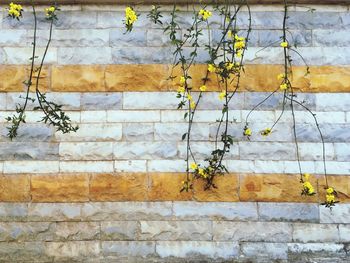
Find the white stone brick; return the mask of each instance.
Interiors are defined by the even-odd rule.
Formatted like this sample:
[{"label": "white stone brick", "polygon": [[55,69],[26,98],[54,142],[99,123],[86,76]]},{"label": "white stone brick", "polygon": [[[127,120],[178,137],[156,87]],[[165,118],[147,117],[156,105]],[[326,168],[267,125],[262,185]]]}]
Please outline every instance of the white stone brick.
[{"label": "white stone brick", "polygon": [[[187,133],[188,129],[188,124],[182,123],[156,123],[155,126],[155,140],[174,141],[180,141],[183,135],[183,134]],[[191,132],[191,136],[190,136],[192,141],[207,140],[209,139],[209,126],[210,125],[202,123],[204,124],[193,124],[192,127]]]},{"label": "white stone brick", "polygon": [[61,65],[73,64],[88,64],[86,65],[95,64],[112,64],[112,55],[110,47],[83,47],[79,48],[67,47],[59,47],[57,53],[57,63]]},{"label": "white stone brick", "polygon": [[287,143],[265,142],[239,142],[240,158],[244,160],[293,160],[296,158],[295,153],[295,147],[293,143]]},{"label": "white stone brick", "polygon": [[122,160],[139,159],[155,159],[159,158],[164,159],[175,158],[177,155],[177,150],[176,143],[168,142],[119,142],[114,144],[114,154],[115,158]]},{"label": "white stone brick", "polygon": [[107,121],[110,122],[159,122],[160,120],[160,111],[144,110],[146,111],[123,111],[119,110],[121,111],[107,111]]},{"label": "white stone brick", "polygon": [[[327,109],[326,108],[327,112],[320,111],[316,111],[312,112],[317,115],[316,116],[318,123],[344,123],[345,121],[345,114],[344,112],[336,111],[331,111],[331,109]],[[307,123],[314,124],[315,122],[314,118],[313,117],[309,112],[305,111],[295,111],[295,119],[296,123]],[[283,122],[292,122],[293,120],[292,116],[290,113],[290,111],[286,111],[282,117],[280,121]],[[276,111],[276,116],[280,115],[281,111]]]},{"label": "white stone brick", "polygon": [[[328,174],[341,175],[350,175],[350,162],[342,162],[328,161],[326,162],[327,172]],[[323,168],[323,162],[315,162],[315,172],[318,173],[323,173],[324,169]]]},{"label": "white stone brick", "polygon": [[68,242],[45,242],[45,254],[51,257],[53,257],[58,261],[61,259],[65,259],[69,258],[71,259],[92,258],[96,257],[100,255],[100,241],[70,241]]},{"label": "white stone brick", "polygon": [[134,240],[137,238],[137,234],[139,231],[139,223],[136,221],[112,221],[110,222],[101,222],[101,240]]},{"label": "white stone brick", "polygon": [[[306,243],[311,242],[338,242],[339,240],[339,234],[338,230],[337,225],[333,224],[310,224],[306,223],[304,224],[300,223],[297,223],[293,224],[293,241],[296,242]],[[321,223],[322,221],[322,215],[321,217]]]},{"label": "white stone brick", "polygon": [[66,173],[83,172],[100,173],[104,173],[113,172],[114,170],[114,162],[112,161],[61,161],[59,164],[59,169],[61,173]]},{"label": "white stone brick", "polygon": [[292,240],[292,228],[291,224],[283,222],[241,222],[213,221],[213,240],[220,241],[240,241],[267,242],[288,242]]},{"label": "white stone brick", "polygon": [[[249,121],[252,122],[269,122],[273,123],[275,120],[275,112],[273,111],[262,111],[258,110],[253,112],[249,115]],[[248,110],[242,110],[242,120],[246,120],[246,118],[250,111]]]},{"label": "white stone brick", "polygon": [[[32,55],[32,48],[28,47],[4,47],[3,49],[6,55],[6,59],[3,64],[28,64]],[[45,64],[52,64],[57,63],[57,49],[53,47],[49,48],[49,49],[45,59]],[[44,52],[44,48],[37,48],[36,55],[39,58],[35,58],[36,63],[37,62],[41,61]]]},{"label": "white stone brick", "polygon": [[106,111],[81,111],[81,122],[84,123],[102,123],[107,122],[107,115]]},{"label": "white stone brick", "polygon": [[215,220],[250,221],[257,221],[258,218],[257,207],[256,203],[246,202],[242,203],[216,202],[191,202],[188,201],[184,202],[174,202],[173,207],[173,215],[181,220],[197,220],[201,219],[206,220]]},{"label": "white stone brick", "polygon": [[335,155],[335,159],[338,161],[349,161],[350,159],[350,144],[348,143],[334,143]]},{"label": "white stone brick", "polygon": [[3,169],[4,173],[58,173],[59,171],[59,162],[57,161],[5,161],[4,163],[4,167]]},{"label": "white stone brick", "polygon": [[247,173],[251,173],[255,171],[256,170],[255,166],[254,161],[250,160],[227,160],[227,161],[223,163],[225,164],[227,169],[231,172],[235,172],[240,173],[244,172]]},{"label": "white stone brick", "polygon": [[198,241],[203,240],[211,240],[212,236],[211,231],[211,221],[140,221],[140,240],[155,240],[159,241],[164,240],[187,240],[189,241],[194,240]]},{"label": "white stone brick", "polygon": [[333,207],[331,211],[330,209],[324,206],[320,206],[320,222],[323,223],[337,223],[350,224],[350,204],[344,204],[340,203]]},{"label": "white stone brick", "polygon": [[147,162],[148,172],[185,172],[186,170],[186,162],[183,160],[151,160]]},{"label": "white stone brick", "polygon": [[[323,150],[322,143],[299,143],[299,151],[301,159],[306,161],[323,160]],[[329,143],[325,143],[325,152],[326,160],[333,160],[334,158],[334,149],[333,144]]]},{"label": "white stone brick", "polygon": [[27,46],[26,37],[26,30],[16,29],[6,30],[8,29],[1,29],[0,32],[0,46],[5,46],[16,47]]},{"label": "white stone brick", "polygon": [[[39,122],[41,121],[44,116],[44,113],[41,111],[26,111],[26,122],[32,123]],[[65,111],[66,115],[71,119],[72,123],[80,123],[80,112],[74,111]],[[0,114],[1,116],[1,112]]]},{"label": "white stone brick", "polygon": [[146,172],[147,170],[147,165],[146,160],[130,160],[126,161],[115,161],[115,165],[114,163],[115,168],[115,172]]},{"label": "white stone brick", "polygon": [[[194,142],[190,144],[191,146],[191,150],[195,157],[201,159],[205,159],[211,156],[211,152],[215,149],[215,143],[211,142]],[[226,153],[225,158],[228,159],[235,159],[239,157],[239,152],[238,143],[233,143],[235,144],[231,145],[230,152]],[[186,158],[187,150],[187,142],[183,141],[178,143],[178,147],[179,155],[180,158]],[[223,147],[223,146],[222,142],[218,144],[219,147]]]},{"label": "white stone brick", "polygon": [[346,93],[319,93],[317,94],[316,95],[316,106],[317,110],[322,111],[346,111],[350,109],[350,94]]},{"label": "white stone brick", "polygon": [[102,242],[102,253],[104,258],[109,257],[107,256],[122,257],[141,257],[145,258],[148,256],[154,256],[155,252],[155,243],[150,241],[106,241]]},{"label": "white stone brick", "polygon": [[288,257],[288,247],[286,243],[254,243],[248,242],[242,244],[241,249],[243,256],[243,257],[254,258],[254,259],[258,257],[261,259],[266,258],[270,259],[268,260],[275,259],[287,259]]},{"label": "white stone brick", "polygon": [[2,161],[0,161],[0,172],[3,173],[4,171],[4,162]]},{"label": "white stone brick", "polygon": [[284,162],[280,161],[269,161],[255,160],[254,163],[254,171],[257,173],[283,173],[284,171]]},{"label": "white stone brick", "polygon": [[288,250],[292,253],[298,253],[296,254],[306,253],[310,254],[311,253],[321,253],[321,252],[329,254],[330,253],[339,253],[343,252],[344,246],[343,244],[325,243],[305,243],[307,244],[299,243],[289,243],[288,246]]},{"label": "white stone brick", "polygon": [[111,160],[113,156],[113,142],[89,142],[69,143],[65,143],[61,142],[59,146],[59,154],[61,160]]},{"label": "white stone brick", "polygon": [[[300,172],[299,169],[298,162],[296,161],[284,161],[284,173],[294,173],[298,174]],[[301,164],[302,172],[305,173],[314,173],[316,172],[315,167],[315,162],[311,161],[301,161],[300,164]]]},{"label": "white stone brick", "polygon": [[[0,93],[0,110],[6,110],[6,100],[7,94],[5,93]],[[13,108],[12,110],[14,110]]]},{"label": "white stone brick", "polygon": [[56,138],[61,141],[116,141],[121,140],[122,136],[122,124],[80,124],[77,133],[72,132],[67,134],[56,133]]},{"label": "white stone brick", "polygon": [[123,109],[139,109],[143,110],[152,109],[176,109],[180,100],[176,96],[176,92],[124,92]]},{"label": "white stone brick", "polygon": [[138,123],[124,123],[123,126],[123,139],[129,141],[153,141],[154,139],[154,125],[151,123],[145,123],[142,122]]},{"label": "white stone brick", "polygon": [[339,226],[340,242],[350,242],[350,224],[342,224],[340,225]]},{"label": "white stone brick", "polygon": [[81,204],[77,203],[29,203],[28,210],[28,221],[56,221],[79,221],[81,218]]},{"label": "white stone brick", "polygon": [[239,252],[239,247],[238,243],[230,242],[220,242],[198,241],[158,241],[156,244],[156,251],[158,255],[162,258],[172,257],[181,258],[203,257],[215,259],[228,259],[233,258],[238,256]]}]

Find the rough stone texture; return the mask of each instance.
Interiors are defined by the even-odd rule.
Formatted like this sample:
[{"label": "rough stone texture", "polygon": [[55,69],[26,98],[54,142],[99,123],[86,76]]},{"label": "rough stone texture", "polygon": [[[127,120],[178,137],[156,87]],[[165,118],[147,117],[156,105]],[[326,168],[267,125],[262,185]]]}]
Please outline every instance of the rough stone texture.
[{"label": "rough stone texture", "polygon": [[186,219],[204,219],[202,218],[217,220],[226,220],[247,221],[251,220],[255,221],[258,217],[257,210],[257,205],[254,203],[244,203],[244,207],[239,203],[233,203],[213,202],[209,203],[191,202],[176,202],[173,209],[174,211],[174,215],[179,218]]},{"label": "rough stone texture", "polygon": [[294,224],[293,227],[293,241],[300,242],[300,243],[317,242],[338,242],[339,240],[339,234],[338,230],[337,225],[331,224]]},{"label": "rough stone texture", "polygon": [[324,207],[320,205],[320,222],[323,223],[350,223],[350,206],[347,204],[338,204],[337,206],[332,209],[332,211],[330,211]]},{"label": "rough stone texture", "polygon": [[281,203],[277,204],[271,203],[258,203],[259,220],[270,221],[290,221],[313,222],[319,222],[319,214],[318,205],[314,204],[309,204],[287,203]]},{"label": "rough stone texture", "polygon": [[101,225],[101,239],[104,240],[135,240],[139,231],[139,223],[135,221],[114,221],[112,222],[102,222]]},{"label": "rough stone texture", "polygon": [[29,201],[30,199],[30,179],[28,175],[7,175],[5,174],[0,176],[0,200],[3,202],[18,202]]},{"label": "rough stone texture", "polygon": [[243,243],[241,247],[243,256],[249,258],[255,259],[257,255],[262,258],[267,258],[268,260],[275,259],[287,259],[288,257],[288,248],[287,244],[283,243],[254,243],[246,242],[248,243]]},{"label": "rough stone texture", "polygon": [[106,93],[83,93],[81,97],[81,109],[84,110],[113,110],[120,109],[122,105],[122,93],[112,93],[114,94]]},{"label": "rough stone texture", "polygon": [[[299,183],[300,179],[298,175],[288,175],[286,174],[282,176],[251,174],[247,174],[245,175],[241,175],[240,200],[243,201],[255,201],[272,202],[277,199],[286,202],[315,202],[317,199],[317,194],[313,196],[305,198],[306,197],[301,196],[301,184]],[[311,178],[311,182],[315,187],[316,183],[315,178]]]},{"label": "rough stone texture", "polygon": [[239,241],[262,242],[290,242],[292,239],[292,227],[290,224],[282,222],[226,222],[222,221],[217,222],[213,221],[213,240],[220,241]]},{"label": "rough stone texture", "polygon": [[72,175],[68,174],[66,175],[32,175],[31,180],[31,191],[32,201],[37,202],[66,202],[89,201],[89,180],[87,175]]},{"label": "rough stone texture", "polygon": [[90,199],[94,201],[142,201],[146,200],[147,196],[147,177],[144,172],[139,174],[134,174],[131,176],[127,174],[120,174],[116,175],[110,174],[96,174],[92,176],[90,183]]},{"label": "rough stone texture", "polygon": [[140,221],[140,240],[160,240],[158,241],[166,240],[180,240],[185,241],[198,240],[196,241],[205,240],[212,240],[211,227],[211,222],[207,221],[174,221],[170,222],[166,221]]}]

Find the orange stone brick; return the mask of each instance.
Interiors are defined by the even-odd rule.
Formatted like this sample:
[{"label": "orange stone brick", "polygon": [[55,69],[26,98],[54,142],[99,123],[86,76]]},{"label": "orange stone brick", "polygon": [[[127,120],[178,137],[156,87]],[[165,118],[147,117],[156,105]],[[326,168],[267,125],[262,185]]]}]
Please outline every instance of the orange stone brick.
[{"label": "orange stone brick", "polygon": [[105,72],[106,90],[109,91],[163,91],[170,90],[171,86],[169,81],[167,81],[168,75],[167,75],[169,66],[160,64],[153,64],[149,65],[108,65]]},{"label": "orange stone brick", "polygon": [[212,201],[231,202],[235,202],[239,201],[238,191],[239,187],[239,176],[236,174],[225,174],[227,175],[216,177],[214,183],[217,188],[212,188],[208,190],[204,190],[205,183],[201,180],[196,180],[194,184],[194,199],[198,201]]},{"label": "orange stone brick", "polygon": [[[337,175],[335,176],[328,176],[327,178],[328,182],[328,186],[334,188],[336,191],[338,195],[336,199],[342,203],[350,203],[350,176],[345,176]],[[326,197],[326,181],[324,176],[320,176],[318,181],[319,187],[319,199],[320,203],[324,202]]]},{"label": "orange stone brick", "polygon": [[[31,91],[35,93],[37,82],[38,79],[38,89],[43,92],[47,92],[49,90],[50,86],[51,79],[50,75],[51,67],[47,66],[43,66],[42,71],[41,69],[39,80],[38,78],[39,72],[37,67],[34,68],[35,71],[33,72],[32,79],[32,84],[30,88]],[[25,70],[26,77],[25,78],[23,81],[25,80],[29,80],[30,74],[30,66],[27,66]]]},{"label": "orange stone brick", "polygon": [[0,202],[19,202],[30,201],[30,182],[29,175],[21,174],[15,174],[11,175],[0,175]]},{"label": "orange stone brick", "polygon": [[176,173],[150,173],[150,185],[148,195],[148,200],[153,201],[165,201],[188,200],[192,200],[192,191],[186,192],[184,191],[180,193],[182,186],[182,181],[186,178],[186,174]]},{"label": "orange stone brick", "polygon": [[119,173],[117,174],[96,174],[92,175],[90,183],[90,200],[93,201],[147,201],[147,173]]},{"label": "orange stone brick", "polygon": [[317,67],[315,66],[310,69],[311,72],[310,77],[311,86],[315,91],[320,92],[350,92],[350,66],[325,66]]},{"label": "orange stone brick", "polygon": [[104,76],[105,66],[97,65],[68,65],[66,66],[52,66],[52,70],[51,75],[52,75],[51,84],[51,91],[72,92],[100,92],[105,91],[105,78]]},{"label": "orange stone brick", "polygon": [[0,91],[3,92],[20,92],[25,90],[25,86],[23,83],[23,81],[27,80],[26,74],[26,70],[25,66],[6,66],[2,65],[1,67],[0,65],[0,76],[1,74]]},{"label": "orange stone brick", "polygon": [[[240,177],[240,201],[251,201],[274,202],[301,202],[305,203],[312,202],[317,202],[318,198],[317,194],[313,196],[301,196],[302,186],[300,182],[300,175],[280,174],[242,174]],[[310,181],[315,188],[315,191],[317,188],[317,179],[313,176]]]},{"label": "orange stone brick", "polygon": [[81,202],[89,200],[89,174],[62,174],[58,175],[31,175],[31,186],[32,202]]}]

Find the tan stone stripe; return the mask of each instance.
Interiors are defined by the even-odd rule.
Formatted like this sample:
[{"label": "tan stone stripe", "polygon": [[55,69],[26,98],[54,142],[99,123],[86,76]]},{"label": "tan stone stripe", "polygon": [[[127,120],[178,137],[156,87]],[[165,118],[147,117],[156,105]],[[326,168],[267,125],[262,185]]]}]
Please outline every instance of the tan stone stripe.
[{"label": "tan stone stripe", "polygon": [[[228,201],[235,202],[242,201],[285,202],[322,202],[325,195],[324,189],[325,181],[323,176],[314,177],[312,181],[314,187],[319,189],[320,195],[305,197],[300,195],[301,187],[298,175],[292,174],[230,174],[216,179],[215,184],[218,188],[211,190],[203,191],[203,182],[197,181],[193,190],[187,193],[180,193],[181,183],[186,175],[179,173],[135,173],[93,174],[78,174],[8,174],[0,176],[0,202],[76,202],[99,201],[177,201],[182,200],[210,201]],[[349,176],[337,176],[329,176],[329,184],[336,188],[339,194],[339,201],[350,203],[350,183]]]},{"label": "tan stone stripe", "polygon": [[[40,85],[45,91],[66,92],[102,92],[125,91],[167,91],[176,90],[176,83],[167,79],[171,71],[171,66],[167,65],[162,65],[132,64],[130,65],[76,65],[58,66],[52,65],[48,66],[44,69]],[[350,66],[311,66],[309,75],[305,76],[305,67],[294,67],[293,83],[299,92],[350,92]],[[283,71],[282,65],[247,65],[241,81],[241,86],[240,91],[255,91],[259,92],[275,90],[279,84],[276,76]],[[2,78],[0,85],[0,92],[19,92],[24,90],[24,86],[23,82],[28,76],[28,66],[14,66],[0,65],[0,74]],[[193,78],[192,83],[194,90],[198,90],[206,71],[206,65],[195,65],[192,69],[190,73]],[[212,75],[212,79],[207,83],[208,91],[217,91],[223,89],[218,86],[214,76]],[[230,86],[230,90],[234,90],[234,83]],[[174,72],[180,74],[177,68]]]}]

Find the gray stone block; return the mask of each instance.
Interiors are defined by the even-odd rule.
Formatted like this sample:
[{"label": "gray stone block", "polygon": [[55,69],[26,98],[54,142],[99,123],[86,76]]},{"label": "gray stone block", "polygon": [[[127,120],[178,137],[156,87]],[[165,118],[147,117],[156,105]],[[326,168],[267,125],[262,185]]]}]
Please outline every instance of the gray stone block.
[{"label": "gray stone block", "polygon": [[331,29],[333,30],[313,30],[313,41],[315,46],[327,46],[334,47],[332,46],[343,47],[348,47],[350,44],[350,38],[347,30],[337,30]]},{"label": "gray stone block", "polygon": [[112,52],[110,47],[82,47],[78,48],[68,47],[59,47],[57,57],[58,64],[62,65],[73,64],[73,65],[78,64],[85,64],[89,65],[94,64],[112,64]]},{"label": "gray stone block", "polygon": [[267,259],[271,260],[275,259],[287,259],[288,257],[288,247],[286,243],[254,243],[248,242],[246,243],[242,243],[241,246],[241,252],[243,256],[243,258],[253,259],[255,260],[258,256],[259,260]]},{"label": "gray stone block", "polygon": [[242,241],[265,242],[290,242],[292,239],[292,228],[291,224],[286,223],[282,222],[237,222],[213,221],[213,239],[219,241]]},{"label": "gray stone block", "polygon": [[144,110],[149,109],[176,109],[179,102],[176,97],[176,93],[172,92],[123,92],[123,109],[140,109]]},{"label": "gray stone block", "polygon": [[[170,141],[180,141],[184,133],[187,133],[188,129],[188,124],[179,123],[175,124],[161,123],[156,123],[155,126],[155,140]],[[190,136],[191,140],[196,141],[201,141],[208,140],[209,138],[209,125],[207,124],[193,124]]]},{"label": "gray stone block", "polygon": [[350,222],[350,204],[338,204],[330,210],[324,206],[320,206],[320,222],[323,223],[338,223],[349,224]]},{"label": "gray stone block", "polygon": [[118,159],[174,159],[177,155],[177,147],[175,142],[119,142],[114,144],[114,157]]},{"label": "gray stone block", "polygon": [[156,251],[158,255],[162,258],[168,258],[173,257],[179,259],[179,260],[184,259],[197,259],[201,262],[213,262],[210,260],[231,259],[239,256],[239,247],[238,243],[232,242],[226,242],[192,241],[158,241],[156,244]]},{"label": "gray stone block", "polygon": [[350,124],[321,124],[320,127],[324,137],[325,142],[349,142],[350,140],[350,133],[348,132],[350,128]]},{"label": "gray stone block", "polygon": [[168,54],[172,54],[172,49],[168,47],[136,47],[132,48],[126,47],[118,47],[112,48],[112,62],[115,64],[163,64],[172,63],[172,56]]},{"label": "gray stone block", "polygon": [[295,160],[296,154],[295,145],[291,143],[264,142],[239,142],[240,159],[255,160],[257,159],[262,160]]},{"label": "gray stone block", "polygon": [[317,204],[311,204],[289,203],[258,203],[259,220],[270,221],[288,221],[311,222],[319,222],[319,212]]},{"label": "gray stone block", "polygon": [[144,240],[185,240],[189,241],[194,240],[212,240],[211,226],[211,222],[207,221],[141,221],[140,224],[141,227],[139,239]]},{"label": "gray stone block", "polygon": [[13,29],[9,30],[3,29],[0,32],[0,46],[27,46],[26,37],[27,31],[22,29]]},{"label": "gray stone block", "polygon": [[173,209],[175,217],[182,220],[197,220],[201,219],[210,220],[208,219],[217,220],[240,220],[242,221],[257,220],[258,216],[257,211],[257,205],[254,203],[250,203],[248,202],[244,203],[212,202],[208,203],[194,202],[174,202],[174,206]]},{"label": "gray stone block", "polygon": [[14,221],[14,222],[19,221],[26,221],[28,214],[28,204],[24,203],[0,203],[0,220],[1,222]]},{"label": "gray stone block", "polygon": [[101,203],[87,203],[83,204],[82,211],[82,216],[83,220],[101,221],[120,220],[158,220],[162,219],[165,220],[170,218],[172,214],[172,206],[171,202],[108,202]]},{"label": "gray stone block", "polygon": [[92,93],[88,92],[90,93],[82,93],[81,96],[81,109],[84,110],[112,110],[121,109],[122,107],[122,93]]},{"label": "gray stone block", "polygon": [[100,223],[96,222],[57,222],[54,227],[54,240],[65,241],[77,241],[92,240],[96,240],[100,239]]},{"label": "gray stone block", "polygon": [[66,11],[58,13],[58,18],[60,18],[56,21],[55,26],[58,29],[95,29],[96,27],[97,17],[97,13],[93,11],[83,11],[85,12],[77,11]]},{"label": "gray stone block", "polygon": [[345,161],[345,162],[350,160],[350,145],[347,143],[335,143],[334,145],[335,155],[335,159],[338,161]]},{"label": "gray stone block", "polygon": [[[311,30],[289,30],[287,34],[287,38],[289,42],[290,45],[297,46],[297,47],[302,46],[311,46],[312,42],[312,39]],[[258,31],[259,37],[259,46],[263,47],[270,46],[277,46],[279,47],[281,40],[281,36],[283,36],[283,31],[281,30],[260,30]]]},{"label": "gray stone block", "polygon": [[316,97],[316,109],[320,111],[349,111],[350,107],[350,94],[346,93],[320,93],[315,95]]},{"label": "gray stone block", "polygon": [[119,241],[126,240],[136,240],[139,232],[139,223],[136,221],[112,221],[108,222],[101,222],[101,240],[121,240]]},{"label": "gray stone block", "polygon": [[110,46],[113,47],[129,47],[127,48],[134,47],[144,47],[147,45],[146,38],[146,32],[148,32],[144,29],[140,29],[136,28],[130,32],[126,34],[120,29],[115,29],[110,31]]},{"label": "gray stone block", "polygon": [[54,238],[54,234],[53,230],[55,226],[55,223],[42,222],[38,223],[37,222],[23,223],[17,223],[19,222],[14,223],[0,223],[0,241],[10,242],[17,241],[15,242],[34,241],[52,241]]},{"label": "gray stone block", "polygon": [[53,257],[53,261],[60,262],[84,262],[94,259],[92,262],[98,260],[101,250],[99,241],[70,241],[68,242],[50,242],[42,243],[45,244],[45,255],[50,256],[48,257]]},{"label": "gray stone block", "polygon": [[154,139],[154,124],[134,123],[123,124],[123,136],[125,140],[130,141],[150,141]]},{"label": "gray stone block", "polygon": [[333,29],[342,27],[342,20],[341,13],[335,12],[291,12],[288,19],[287,24],[290,29]]},{"label": "gray stone block", "polygon": [[[313,242],[338,242],[339,240],[339,234],[337,225],[333,224],[312,224],[305,223],[305,224],[300,223],[296,223],[294,224],[293,225],[293,241],[296,242],[304,243]],[[321,217],[321,223],[322,223],[322,215]]]},{"label": "gray stone block", "polygon": [[154,256],[155,254],[155,242],[147,241],[103,241],[102,244],[102,254],[104,257],[109,256],[120,257],[124,257],[124,258],[128,256],[135,257],[145,257]]},{"label": "gray stone block", "polygon": [[0,143],[0,160],[58,160],[59,156],[58,155],[58,143],[51,143],[39,142],[35,143],[25,142],[7,142],[5,143]]},{"label": "gray stone block", "polygon": [[[15,137],[14,141],[32,141],[30,142],[37,141],[48,141],[52,140],[53,136],[53,129],[44,124],[31,124],[27,123],[25,124],[21,124],[19,128],[17,134],[18,132],[16,139]],[[5,127],[9,127],[9,125],[0,125],[0,140],[3,141],[9,141],[7,134],[8,134],[8,129]]]},{"label": "gray stone block", "polygon": [[31,221],[46,221],[44,220],[51,221],[81,221],[81,209],[82,205],[78,203],[30,203],[28,210],[28,220]]},{"label": "gray stone block", "polygon": [[0,260],[4,262],[29,262],[33,261],[38,262],[49,262],[53,260],[52,257],[45,254],[45,248],[44,243],[40,242],[25,242],[21,243],[13,242],[0,242]]}]

